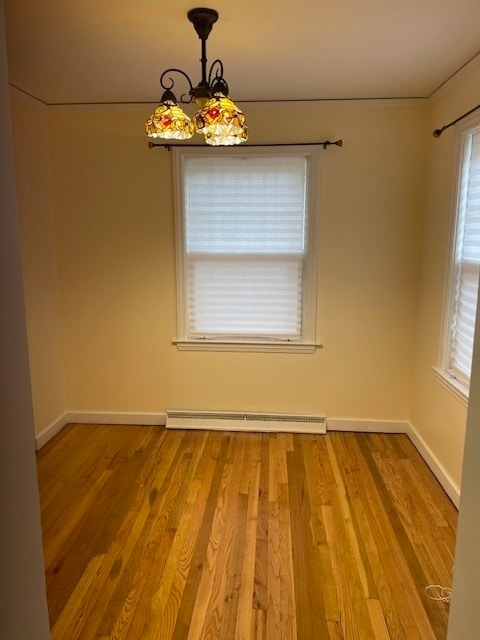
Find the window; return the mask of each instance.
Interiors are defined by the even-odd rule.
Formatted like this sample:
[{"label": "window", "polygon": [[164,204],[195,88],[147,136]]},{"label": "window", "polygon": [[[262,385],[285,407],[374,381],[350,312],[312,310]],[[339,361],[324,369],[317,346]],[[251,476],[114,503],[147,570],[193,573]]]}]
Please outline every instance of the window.
[{"label": "window", "polygon": [[444,358],[444,369],[457,389],[467,397],[470,380],[480,268],[480,126],[464,133],[462,141],[462,164],[459,179],[457,202],[456,230],[454,240],[449,306]]},{"label": "window", "polygon": [[320,150],[314,147],[240,149],[175,149],[177,247],[178,348],[230,350],[287,350],[310,352],[315,351],[316,273],[316,217],[318,206],[318,179]]}]

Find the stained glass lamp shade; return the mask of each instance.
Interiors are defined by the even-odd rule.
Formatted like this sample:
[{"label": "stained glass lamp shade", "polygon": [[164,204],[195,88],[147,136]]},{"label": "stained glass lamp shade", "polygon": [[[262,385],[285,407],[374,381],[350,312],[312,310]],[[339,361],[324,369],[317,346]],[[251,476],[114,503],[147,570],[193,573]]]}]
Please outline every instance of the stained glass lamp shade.
[{"label": "stained glass lamp shade", "polygon": [[248,131],[245,121],[245,116],[225,94],[217,92],[207,102],[203,108],[195,115],[195,124],[197,132],[205,134],[206,143],[214,146],[223,145],[227,146],[241,143],[248,139]]},{"label": "stained glass lamp shade", "polygon": [[186,115],[173,99],[164,99],[161,103],[155,110],[154,114],[149,117],[145,124],[145,129],[148,136],[154,138],[161,138],[182,140],[191,138],[195,131],[192,120]]},{"label": "stained glass lamp shade", "polygon": [[227,134],[223,133],[222,135],[218,135],[210,133],[205,133],[205,142],[212,146],[231,146],[243,143],[248,139],[248,129],[246,124],[244,128],[240,133],[231,134],[233,133]]}]

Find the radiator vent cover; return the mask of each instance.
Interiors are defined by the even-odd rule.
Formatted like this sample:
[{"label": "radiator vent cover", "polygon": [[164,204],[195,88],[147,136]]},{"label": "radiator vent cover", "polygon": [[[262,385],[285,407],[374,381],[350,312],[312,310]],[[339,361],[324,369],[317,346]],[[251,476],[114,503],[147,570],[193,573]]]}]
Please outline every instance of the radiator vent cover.
[{"label": "radiator vent cover", "polygon": [[245,431],[293,432],[322,434],[326,433],[326,417],[322,415],[315,415],[237,412],[207,411],[167,410],[166,417],[166,427],[174,429],[199,429]]}]

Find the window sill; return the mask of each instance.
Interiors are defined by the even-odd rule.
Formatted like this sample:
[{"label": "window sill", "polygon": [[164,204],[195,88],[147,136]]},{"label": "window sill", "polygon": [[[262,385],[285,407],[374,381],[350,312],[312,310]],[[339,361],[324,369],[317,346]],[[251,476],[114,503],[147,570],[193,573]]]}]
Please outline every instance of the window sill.
[{"label": "window sill", "polygon": [[239,341],[217,340],[194,340],[174,339],[171,343],[177,346],[177,350],[182,351],[241,352],[263,352],[313,354],[318,349],[324,348],[322,344],[310,342],[308,343],[290,342],[256,341]]},{"label": "window sill", "polygon": [[438,382],[457,398],[464,406],[468,406],[469,394],[469,390],[467,386],[445,371],[437,367],[432,367],[436,376]]}]

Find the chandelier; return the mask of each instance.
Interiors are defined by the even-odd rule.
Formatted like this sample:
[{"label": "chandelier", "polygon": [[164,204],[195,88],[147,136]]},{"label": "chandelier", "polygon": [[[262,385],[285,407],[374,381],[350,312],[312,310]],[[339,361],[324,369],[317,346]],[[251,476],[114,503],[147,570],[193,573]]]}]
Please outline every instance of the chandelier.
[{"label": "chandelier", "polygon": [[[223,63],[218,59],[214,60],[207,74],[206,42],[214,24],[218,18],[217,10],[203,8],[196,8],[189,11],[187,15],[201,41],[201,80],[195,88],[186,72],[176,68],[170,68],[164,71],[160,78],[160,84],[164,91],[159,105],[145,123],[146,134],[150,137],[183,140],[191,138],[195,132],[203,134],[207,144],[214,146],[224,146],[240,144],[248,139],[248,132],[244,114],[229,98],[229,88],[223,76]],[[185,79],[189,87],[188,94],[183,93],[178,101],[173,91],[175,82],[171,74],[179,74]],[[199,109],[192,119],[182,110],[178,103],[188,104],[195,101]]]}]

